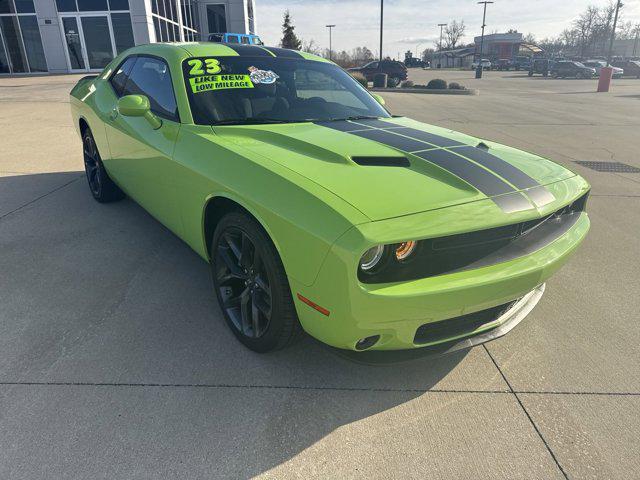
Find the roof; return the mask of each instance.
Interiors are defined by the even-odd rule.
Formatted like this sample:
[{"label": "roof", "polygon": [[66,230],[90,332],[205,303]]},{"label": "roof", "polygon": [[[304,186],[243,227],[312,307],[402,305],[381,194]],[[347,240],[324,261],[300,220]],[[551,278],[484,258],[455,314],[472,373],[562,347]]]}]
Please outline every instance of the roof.
[{"label": "roof", "polygon": [[173,43],[157,43],[144,45],[130,49],[130,53],[146,53],[160,55],[167,58],[172,58],[181,57],[180,60],[191,57],[204,57],[209,56],[213,57],[232,56],[261,57],[296,58],[326,62],[330,61],[326,59],[306,52],[274,47],[229,43],[207,42],[175,42]]}]

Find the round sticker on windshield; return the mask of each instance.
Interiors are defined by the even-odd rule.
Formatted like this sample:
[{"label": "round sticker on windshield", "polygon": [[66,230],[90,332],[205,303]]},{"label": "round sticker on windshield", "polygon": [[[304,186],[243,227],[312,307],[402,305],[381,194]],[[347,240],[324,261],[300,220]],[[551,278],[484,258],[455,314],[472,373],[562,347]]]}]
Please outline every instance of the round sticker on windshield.
[{"label": "round sticker on windshield", "polygon": [[279,77],[274,71],[261,70],[254,66],[248,68],[250,73],[250,77],[251,81],[255,84],[274,84]]}]

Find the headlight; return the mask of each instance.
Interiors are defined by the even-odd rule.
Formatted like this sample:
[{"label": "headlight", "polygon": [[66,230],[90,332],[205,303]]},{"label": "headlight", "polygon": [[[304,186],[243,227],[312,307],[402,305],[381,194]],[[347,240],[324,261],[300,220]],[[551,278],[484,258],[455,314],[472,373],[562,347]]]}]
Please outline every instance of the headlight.
[{"label": "headlight", "polygon": [[395,250],[395,255],[397,260],[400,261],[404,260],[411,256],[415,250],[418,242],[412,241],[407,241],[398,245]]},{"label": "headlight", "polygon": [[384,245],[378,245],[366,251],[363,255],[360,260],[360,268],[364,271],[369,271],[378,265],[383,256],[384,252]]}]

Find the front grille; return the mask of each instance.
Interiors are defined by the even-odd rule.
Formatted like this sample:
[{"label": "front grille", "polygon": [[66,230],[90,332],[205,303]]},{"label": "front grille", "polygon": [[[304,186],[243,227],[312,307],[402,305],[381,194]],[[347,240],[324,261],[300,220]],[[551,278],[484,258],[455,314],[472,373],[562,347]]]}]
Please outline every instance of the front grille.
[{"label": "front grille", "polygon": [[374,272],[364,272],[360,268],[358,274],[360,282],[370,284],[408,281],[484,267],[512,260],[532,253],[544,247],[568,231],[576,222],[586,207],[587,193],[569,205],[542,218],[484,230],[442,237],[422,240],[418,241],[417,250],[407,262],[396,261],[393,255],[389,255]]},{"label": "front grille", "polygon": [[418,344],[437,343],[452,338],[468,335],[499,318],[517,303],[519,299],[498,306],[473,313],[440,321],[428,323],[421,326],[417,329],[414,338],[414,343]]}]

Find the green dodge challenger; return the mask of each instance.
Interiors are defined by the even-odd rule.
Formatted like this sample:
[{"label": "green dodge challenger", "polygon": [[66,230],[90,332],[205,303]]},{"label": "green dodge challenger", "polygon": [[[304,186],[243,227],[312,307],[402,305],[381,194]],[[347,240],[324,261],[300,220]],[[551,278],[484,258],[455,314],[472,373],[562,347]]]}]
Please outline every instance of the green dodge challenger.
[{"label": "green dodge challenger", "polygon": [[86,174],[92,195],[99,203],[118,200],[128,195],[177,235],[211,265],[214,291],[225,319],[235,336],[250,349],[261,352],[285,347],[304,331],[330,346],[357,351],[432,348],[443,352],[466,348],[506,334],[530,312],[543,294],[545,280],[563,265],[588,233],[589,221],[585,209],[589,186],[582,177],[549,160],[500,144],[389,114],[381,97],[371,94],[334,63],[308,53],[268,47],[210,43],[149,44],[128,50],[112,61],[100,75],[81,79],[71,92],[72,119],[82,139]]}]

